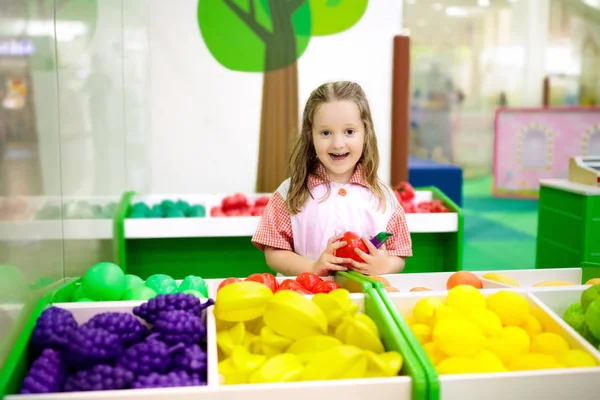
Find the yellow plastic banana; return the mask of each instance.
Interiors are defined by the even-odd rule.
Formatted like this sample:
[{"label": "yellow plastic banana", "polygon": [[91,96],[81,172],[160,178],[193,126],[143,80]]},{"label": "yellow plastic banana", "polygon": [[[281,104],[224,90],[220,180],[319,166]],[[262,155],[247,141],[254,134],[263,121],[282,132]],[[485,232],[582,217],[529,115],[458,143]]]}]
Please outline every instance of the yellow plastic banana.
[{"label": "yellow plastic banana", "polygon": [[287,350],[287,352],[296,355],[304,362],[309,362],[314,358],[320,356],[320,354],[334,347],[343,345],[343,343],[338,339],[334,337],[326,335],[320,335],[316,336],[308,336],[300,339],[293,343]]},{"label": "yellow plastic banana", "polygon": [[306,336],[325,334],[327,331],[327,318],[321,309],[307,298],[299,293],[287,290],[276,292],[266,306],[263,318],[266,326],[270,328],[276,333],[290,339],[299,339]]},{"label": "yellow plastic banana", "polygon": [[319,293],[313,296],[312,301],[314,303],[323,311],[327,318],[329,326],[337,327],[341,322],[344,316],[351,315],[355,313],[358,309],[358,305],[351,300],[349,291],[345,289],[336,289],[326,294],[324,293]]},{"label": "yellow plastic banana", "polygon": [[346,379],[363,378],[366,374],[368,361],[367,354],[362,350],[354,346],[343,345],[334,347],[320,354],[320,356],[312,359],[305,367],[302,373],[301,380],[319,380]]},{"label": "yellow plastic banana", "polygon": [[237,346],[244,346],[246,339],[246,335],[247,335],[244,324],[240,322],[233,326],[231,329],[222,331],[217,333],[217,343],[219,350],[221,350],[225,356],[230,356],[233,350]]},{"label": "yellow plastic banana", "polygon": [[287,353],[274,356],[270,359],[252,374],[249,381],[251,383],[285,382],[299,381],[304,366],[301,361],[297,356]]},{"label": "yellow plastic banana", "polygon": [[230,357],[218,364],[218,371],[224,378],[226,384],[235,384],[248,383],[249,376],[266,362],[266,356],[262,355],[257,355],[251,354],[244,346],[236,346],[233,350]]},{"label": "yellow plastic banana", "polygon": [[253,320],[263,315],[266,305],[273,296],[272,290],[264,284],[252,281],[240,281],[225,286],[218,291],[214,307],[215,317],[223,321],[240,322]]},{"label": "yellow plastic banana", "polygon": [[356,346],[362,349],[371,351],[377,354],[383,353],[385,350],[381,341],[378,330],[374,322],[365,314],[360,312],[351,317],[345,317],[341,324],[336,328],[335,336],[341,340],[344,344]]},{"label": "yellow plastic banana", "polygon": [[290,339],[277,334],[270,328],[268,326],[264,326],[260,332],[261,348],[263,353],[268,356],[273,356],[281,353],[285,351],[294,341]]},{"label": "yellow plastic banana", "polygon": [[376,354],[370,351],[365,351],[368,358],[368,363],[366,377],[388,377],[397,376],[401,369],[403,364],[403,358],[398,352],[394,351],[387,352],[380,354]]}]

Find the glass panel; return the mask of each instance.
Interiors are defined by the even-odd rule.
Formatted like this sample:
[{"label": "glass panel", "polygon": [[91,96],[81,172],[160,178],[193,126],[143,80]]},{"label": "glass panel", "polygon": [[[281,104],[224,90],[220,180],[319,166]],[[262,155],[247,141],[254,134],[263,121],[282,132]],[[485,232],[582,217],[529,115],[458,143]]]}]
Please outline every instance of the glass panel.
[{"label": "glass panel", "polygon": [[[543,69],[530,68],[538,54],[529,55],[531,49],[527,40],[532,34],[527,27],[530,5],[524,1],[495,1],[467,0],[450,2],[419,0],[406,0],[404,4],[404,27],[411,35],[411,155],[442,162],[459,164],[463,169],[465,178],[487,175],[491,174],[493,161],[494,113],[498,106],[541,105]],[[544,22],[543,6],[538,12],[542,15],[530,23]],[[539,34],[534,45],[543,46],[544,38]],[[536,7],[543,5],[544,1],[536,1]],[[535,80],[533,84],[527,85],[528,80]]]},{"label": "glass panel", "polygon": [[[64,276],[60,193],[61,195],[61,160],[60,153],[54,11],[54,1],[14,0],[0,1],[0,346],[0,366],[12,344],[7,339],[21,308],[31,293],[31,289],[43,286]],[[45,202],[58,196],[58,205],[49,224],[37,225],[36,214]]]}]

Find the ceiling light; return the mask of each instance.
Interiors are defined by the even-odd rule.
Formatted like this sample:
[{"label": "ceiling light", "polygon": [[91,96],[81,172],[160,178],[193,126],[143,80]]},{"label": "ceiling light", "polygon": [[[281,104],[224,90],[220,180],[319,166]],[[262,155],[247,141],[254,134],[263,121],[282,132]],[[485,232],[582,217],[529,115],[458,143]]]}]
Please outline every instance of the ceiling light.
[{"label": "ceiling light", "polygon": [[446,9],[446,13],[448,16],[459,17],[464,17],[468,15],[469,13],[467,10],[461,7],[457,7],[451,6],[453,7],[449,7]]},{"label": "ceiling light", "polygon": [[582,2],[591,7],[595,8],[600,9],[600,0],[582,0]]}]

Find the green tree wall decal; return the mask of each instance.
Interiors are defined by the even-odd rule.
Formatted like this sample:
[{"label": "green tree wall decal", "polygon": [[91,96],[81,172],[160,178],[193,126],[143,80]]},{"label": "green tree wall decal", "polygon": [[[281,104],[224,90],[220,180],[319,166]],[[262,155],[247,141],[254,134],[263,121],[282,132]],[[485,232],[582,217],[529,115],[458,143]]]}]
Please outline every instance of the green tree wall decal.
[{"label": "green tree wall decal", "polygon": [[359,21],[367,7],[368,0],[199,0],[197,14],[200,31],[210,53],[222,66],[233,71],[254,72],[264,72],[263,85],[258,170],[256,192],[273,192],[286,177],[286,162],[299,128],[298,115],[298,92],[297,61],[306,50],[312,37],[336,34],[351,27]]}]

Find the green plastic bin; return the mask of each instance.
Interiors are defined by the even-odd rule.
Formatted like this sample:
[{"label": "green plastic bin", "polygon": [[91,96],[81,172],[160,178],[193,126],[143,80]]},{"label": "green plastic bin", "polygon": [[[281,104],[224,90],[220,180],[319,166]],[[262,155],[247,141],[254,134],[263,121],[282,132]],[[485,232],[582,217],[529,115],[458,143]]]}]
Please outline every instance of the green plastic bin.
[{"label": "green plastic bin", "polygon": [[536,268],[574,268],[582,266],[582,275],[583,282],[597,276],[598,269],[583,267],[584,265],[600,264],[600,190],[592,187],[588,190],[582,189],[580,185],[574,185],[566,180],[542,180],[540,184],[538,223],[536,254]]},{"label": "green plastic bin", "polygon": [[458,229],[454,232],[411,232],[413,256],[407,259],[405,268],[402,273],[452,272],[462,270],[463,262],[463,249],[464,217],[462,209],[439,189],[435,187],[421,187],[414,190],[419,191],[431,191],[433,199],[442,201],[449,211],[457,214],[458,222]]},{"label": "green plastic bin", "polygon": [[[385,348],[390,351],[398,351],[403,357],[402,375],[410,376],[412,381],[412,400],[427,400],[431,399],[428,392],[427,379],[420,362],[413,353],[412,348],[407,342],[376,290],[370,284],[356,276],[342,272],[335,279],[345,287],[349,284],[354,284],[363,290],[364,296],[365,313],[376,323],[380,332]],[[67,281],[64,285],[57,290],[51,291],[35,302],[27,316],[16,342],[11,350],[4,366],[0,371],[0,399],[5,395],[16,394],[20,389],[23,380],[32,361],[29,352],[29,340],[36,323],[43,310],[54,303],[64,301],[65,296],[69,296],[75,286],[76,278]]]}]

